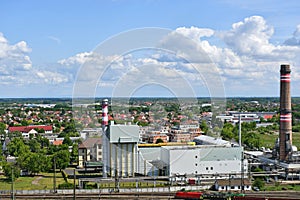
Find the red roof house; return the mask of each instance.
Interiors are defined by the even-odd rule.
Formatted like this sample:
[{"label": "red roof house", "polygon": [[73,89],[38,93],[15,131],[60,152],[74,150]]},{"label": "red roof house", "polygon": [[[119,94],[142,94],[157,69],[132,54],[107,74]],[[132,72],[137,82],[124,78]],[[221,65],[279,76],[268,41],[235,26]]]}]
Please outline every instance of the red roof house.
[{"label": "red roof house", "polygon": [[46,132],[44,133],[52,133],[53,128],[52,127],[51,125],[32,125],[28,126],[21,126],[9,127],[8,130],[9,132],[13,132],[17,131],[23,133],[27,133],[31,131],[33,129],[42,129]]}]

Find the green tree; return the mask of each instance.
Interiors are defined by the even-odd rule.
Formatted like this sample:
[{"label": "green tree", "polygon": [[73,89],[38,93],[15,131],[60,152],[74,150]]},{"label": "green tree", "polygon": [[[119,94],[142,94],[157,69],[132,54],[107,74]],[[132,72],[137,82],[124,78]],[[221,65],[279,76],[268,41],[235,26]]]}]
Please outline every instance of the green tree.
[{"label": "green tree", "polygon": [[67,124],[63,131],[60,133],[58,137],[62,138],[63,137],[69,136],[70,137],[75,137],[79,136],[79,133],[77,131],[74,123],[69,123],[71,124]]},{"label": "green tree", "polygon": [[41,148],[48,147],[49,147],[50,144],[49,139],[46,138],[41,136],[41,135],[38,134],[36,137],[36,139],[38,142],[39,144],[40,142]]},{"label": "green tree", "polygon": [[65,136],[63,142],[63,144],[65,144],[69,146],[72,146],[73,144],[73,143],[69,136]]},{"label": "green tree", "polygon": [[230,139],[234,138],[234,126],[230,123],[225,123],[221,132],[221,137],[222,135],[223,139],[228,140],[232,140]]},{"label": "green tree", "polygon": [[39,152],[41,149],[41,145],[36,139],[32,139],[28,141],[28,144],[31,152]]},{"label": "green tree", "polygon": [[63,168],[64,169],[69,165],[70,161],[70,154],[68,150],[61,150],[59,151],[55,153],[54,152],[53,159],[55,159],[56,167],[56,168],[60,169],[60,172]]},{"label": "green tree", "polygon": [[29,157],[29,163],[31,164],[27,165],[27,170],[31,172],[32,174],[36,174],[42,171],[46,171],[42,168],[44,167],[45,156],[43,154],[37,153],[31,153]]},{"label": "green tree", "polygon": [[18,137],[15,138],[14,137],[10,143],[9,143],[7,147],[8,149],[9,154],[13,156],[16,156],[17,157],[21,155],[29,152],[30,150],[30,148],[26,145],[24,143],[23,139]]},{"label": "green tree", "polygon": [[257,133],[253,132],[249,132],[247,133],[243,133],[242,136],[242,142],[248,146],[248,147],[252,149],[255,148],[259,148],[261,145],[260,139]]},{"label": "green tree", "polygon": [[5,175],[10,181],[12,178],[12,171],[14,175],[14,180],[16,180],[20,175],[20,168],[12,163],[5,162],[3,165],[4,176]]},{"label": "green tree", "polygon": [[202,120],[200,126],[200,128],[206,135],[209,129],[207,124],[205,120]]},{"label": "green tree", "polygon": [[21,125],[23,126],[27,126],[30,125],[28,121],[24,119],[24,120],[21,121]]},{"label": "green tree", "polygon": [[264,188],[265,184],[265,183],[262,179],[258,178],[256,178],[253,183],[252,186],[255,187],[259,188],[260,190]]},{"label": "green tree", "polygon": [[78,144],[76,143],[74,143],[72,147],[72,149],[70,157],[70,162],[72,163],[76,163],[78,160]]},{"label": "green tree", "polygon": [[1,122],[0,123],[0,138],[5,139],[6,137],[6,131],[5,133],[6,128],[6,124],[5,124]]},{"label": "green tree", "polygon": [[22,133],[18,131],[13,131],[15,132],[8,132],[8,136],[11,141],[12,139],[17,137],[21,138],[22,137]]},{"label": "green tree", "polygon": [[159,138],[156,140],[156,144],[163,143],[165,142],[160,138]]}]

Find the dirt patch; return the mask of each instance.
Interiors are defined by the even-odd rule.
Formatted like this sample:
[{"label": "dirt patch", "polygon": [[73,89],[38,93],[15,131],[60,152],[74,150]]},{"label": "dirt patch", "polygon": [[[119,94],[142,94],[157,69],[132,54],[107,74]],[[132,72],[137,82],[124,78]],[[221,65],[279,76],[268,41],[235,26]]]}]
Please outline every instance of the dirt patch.
[{"label": "dirt patch", "polygon": [[38,185],[39,184],[39,180],[40,180],[44,177],[40,176],[38,177],[34,180],[32,182],[33,185]]}]

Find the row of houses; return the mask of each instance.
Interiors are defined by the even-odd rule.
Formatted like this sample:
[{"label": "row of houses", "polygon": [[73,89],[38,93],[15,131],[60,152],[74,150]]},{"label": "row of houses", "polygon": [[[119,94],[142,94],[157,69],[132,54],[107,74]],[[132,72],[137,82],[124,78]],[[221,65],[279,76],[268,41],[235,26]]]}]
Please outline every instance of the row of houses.
[{"label": "row of houses", "polygon": [[203,133],[200,128],[198,124],[193,124],[189,125],[185,124],[187,125],[180,125],[176,127],[163,126],[158,130],[149,129],[149,127],[141,127],[140,129],[140,133],[141,141],[145,143],[157,143],[158,140],[165,143],[170,142],[186,142],[193,141],[194,138],[201,135]]}]

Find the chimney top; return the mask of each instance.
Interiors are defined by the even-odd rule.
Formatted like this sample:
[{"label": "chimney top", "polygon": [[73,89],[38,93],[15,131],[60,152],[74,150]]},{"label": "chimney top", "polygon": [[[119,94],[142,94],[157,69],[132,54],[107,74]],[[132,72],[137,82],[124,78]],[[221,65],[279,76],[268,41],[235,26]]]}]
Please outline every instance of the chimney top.
[{"label": "chimney top", "polygon": [[280,73],[283,74],[287,74],[291,73],[290,65],[284,64],[281,65]]}]

